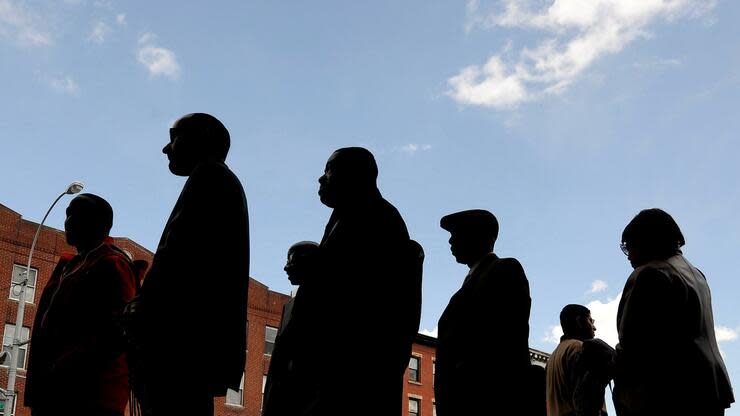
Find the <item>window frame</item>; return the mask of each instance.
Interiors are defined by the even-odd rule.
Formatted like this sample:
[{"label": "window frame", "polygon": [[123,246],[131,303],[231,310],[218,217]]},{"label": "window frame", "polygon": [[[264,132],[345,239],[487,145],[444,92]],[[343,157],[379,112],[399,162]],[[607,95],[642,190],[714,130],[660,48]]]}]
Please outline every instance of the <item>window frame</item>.
[{"label": "window frame", "polygon": [[[244,384],[245,374],[243,372],[238,391],[231,389],[227,389],[227,393],[225,397],[225,404],[232,406],[244,407]],[[229,401],[229,391],[239,395],[239,403],[236,403]]]},{"label": "window frame", "polygon": [[[17,368],[25,371],[28,359],[28,343],[30,336],[31,328],[23,325],[21,332],[21,341],[26,343],[19,346],[19,350],[23,351],[23,360],[22,365],[18,365]],[[15,324],[5,322],[3,337],[2,351],[5,351],[7,346],[9,353],[12,348],[13,335],[15,327]],[[10,344],[5,344],[6,336],[7,334],[10,339]],[[9,364],[1,363],[0,367],[9,367]],[[8,333],[9,328],[11,332],[9,335]],[[26,333],[24,338],[24,329]]]},{"label": "window frame", "polygon": [[[265,325],[265,330],[264,343],[263,354],[269,356],[271,356],[275,346],[278,330],[278,328],[269,325]],[[274,337],[272,341],[268,343],[267,333],[268,335],[268,329],[273,329],[274,331]],[[271,343],[271,347],[269,353],[267,347],[269,343],[270,345]]]},{"label": "window frame", "polygon": [[[28,304],[35,304],[35,299],[36,289],[38,282],[38,269],[31,266],[30,272],[33,276],[33,284],[30,284],[31,280],[30,277],[28,280],[29,282],[26,286],[25,298],[26,298],[25,302]],[[8,299],[18,302],[19,300],[19,296],[14,296],[13,292],[15,287],[19,286],[21,285],[13,280],[16,275],[16,266],[22,273],[26,271],[26,265],[22,265],[17,263],[13,263],[13,269],[11,273],[10,285]],[[29,302],[29,300],[29,293],[31,298]]]},{"label": "window frame", "polygon": [[[408,376],[408,381],[412,383],[416,383],[421,384],[421,374],[422,356],[417,354],[412,354],[409,360],[408,371],[409,369]],[[413,369],[411,363],[415,361],[416,363],[416,367],[417,368]]]}]

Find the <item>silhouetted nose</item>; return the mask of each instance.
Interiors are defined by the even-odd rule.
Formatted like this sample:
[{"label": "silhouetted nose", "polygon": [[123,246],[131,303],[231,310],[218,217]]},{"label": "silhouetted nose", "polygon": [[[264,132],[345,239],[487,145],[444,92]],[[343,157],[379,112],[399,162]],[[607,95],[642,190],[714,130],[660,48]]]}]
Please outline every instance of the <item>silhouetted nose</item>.
[{"label": "silhouetted nose", "polygon": [[169,154],[170,152],[171,147],[169,143],[163,147],[162,152],[165,154]]}]

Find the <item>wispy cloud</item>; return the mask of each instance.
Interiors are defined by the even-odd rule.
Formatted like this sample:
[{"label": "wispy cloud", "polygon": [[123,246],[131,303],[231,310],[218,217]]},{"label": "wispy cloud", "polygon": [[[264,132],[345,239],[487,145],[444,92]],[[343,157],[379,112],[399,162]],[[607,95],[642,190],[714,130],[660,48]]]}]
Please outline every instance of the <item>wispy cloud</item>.
[{"label": "wispy cloud", "polygon": [[560,342],[560,338],[563,334],[562,326],[558,325],[554,325],[549,328],[547,332],[542,339],[542,341],[553,344],[557,344]]},{"label": "wispy cloud", "polygon": [[682,61],[678,59],[674,58],[653,58],[653,59],[641,62],[635,62],[632,66],[637,69],[659,69],[677,67],[682,65]]},{"label": "wispy cloud", "polygon": [[420,334],[430,336],[436,338],[438,337],[438,329],[436,326],[435,328],[431,330],[427,329],[423,329],[420,331],[419,332]]},{"label": "wispy cloud", "polygon": [[456,75],[448,79],[450,89],[447,94],[461,104],[483,106],[498,109],[512,109],[525,102],[564,92],[586,70],[602,57],[618,53],[636,39],[647,36],[647,27],[661,19],[670,21],[701,16],[714,8],[717,0],[590,0],[586,1],[558,0],[544,2],[532,0],[501,0],[502,7],[490,13],[482,12],[479,0],[470,0],[467,5],[468,17],[467,30],[477,27],[488,28],[524,28],[549,33],[534,46],[525,46],[513,57],[508,48],[488,58],[486,64],[466,66]]},{"label": "wispy cloud", "polygon": [[56,93],[69,95],[76,96],[79,94],[79,86],[75,80],[68,76],[64,77],[58,78],[50,78],[47,80],[49,85]]},{"label": "wispy cloud", "polygon": [[411,155],[412,155],[420,151],[427,151],[432,148],[432,144],[424,144],[410,143],[397,148],[398,151]]},{"label": "wispy cloud", "polygon": [[122,13],[121,13],[116,16],[116,22],[118,25],[125,26],[127,25],[126,14]]},{"label": "wispy cloud", "polygon": [[34,46],[47,46],[52,44],[53,40],[51,35],[44,27],[45,20],[28,8],[21,2],[10,0],[0,0],[0,39],[5,39],[10,41],[21,47]]},{"label": "wispy cloud", "polygon": [[175,53],[167,48],[161,47],[156,45],[157,41],[156,35],[150,33],[146,33],[140,37],[139,42],[140,46],[137,52],[137,61],[146,67],[152,77],[163,76],[172,79],[177,79],[180,73],[180,67],[177,61]]},{"label": "wispy cloud", "polygon": [[111,33],[112,31],[111,27],[102,21],[97,21],[94,25],[92,30],[88,38],[88,40],[97,44],[101,44],[105,42],[107,35]]},{"label": "wispy cloud", "polygon": [[607,289],[608,288],[608,284],[602,280],[596,280],[592,282],[592,284],[589,293],[598,293],[603,291]]}]

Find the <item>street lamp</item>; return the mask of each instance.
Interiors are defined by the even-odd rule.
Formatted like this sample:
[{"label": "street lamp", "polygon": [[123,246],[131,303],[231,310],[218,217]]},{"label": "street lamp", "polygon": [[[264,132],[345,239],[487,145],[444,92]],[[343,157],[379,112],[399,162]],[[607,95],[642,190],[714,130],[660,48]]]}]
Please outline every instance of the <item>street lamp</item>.
[{"label": "street lamp", "polygon": [[35,246],[42,227],[49,214],[58,201],[65,195],[70,195],[78,193],[83,189],[84,185],[82,182],[74,181],[56,198],[47,211],[39,225],[34,236],[30,250],[26,269],[23,275],[23,280],[19,283],[20,289],[18,300],[18,306],[11,350],[9,355],[8,386],[6,390],[0,393],[5,395],[3,414],[8,415],[13,414],[15,395],[15,384],[20,346],[26,343],[20,340],[25,308],[25,289],[28,283],[28,279],[30,275],[31,262]]}]

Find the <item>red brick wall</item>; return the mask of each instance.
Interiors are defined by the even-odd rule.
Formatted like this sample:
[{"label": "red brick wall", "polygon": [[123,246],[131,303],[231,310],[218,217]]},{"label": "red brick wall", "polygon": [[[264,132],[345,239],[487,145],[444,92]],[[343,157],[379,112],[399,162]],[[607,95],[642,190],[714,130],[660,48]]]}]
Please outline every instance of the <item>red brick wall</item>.
[{"label": "red brick wall", "polygon": [[420,342],[416,342],[412,348],[412,354],[420,359],[419,363],[420,381],[414,382],[409,380],[409,370],[407,369],[404,376],[404,383],[402,409],[402,415],[409,415],[409,398],[419,399],[419,416],[433,416],[434,391],[433,364],[435,358],[436,348],[432,345]]}]

